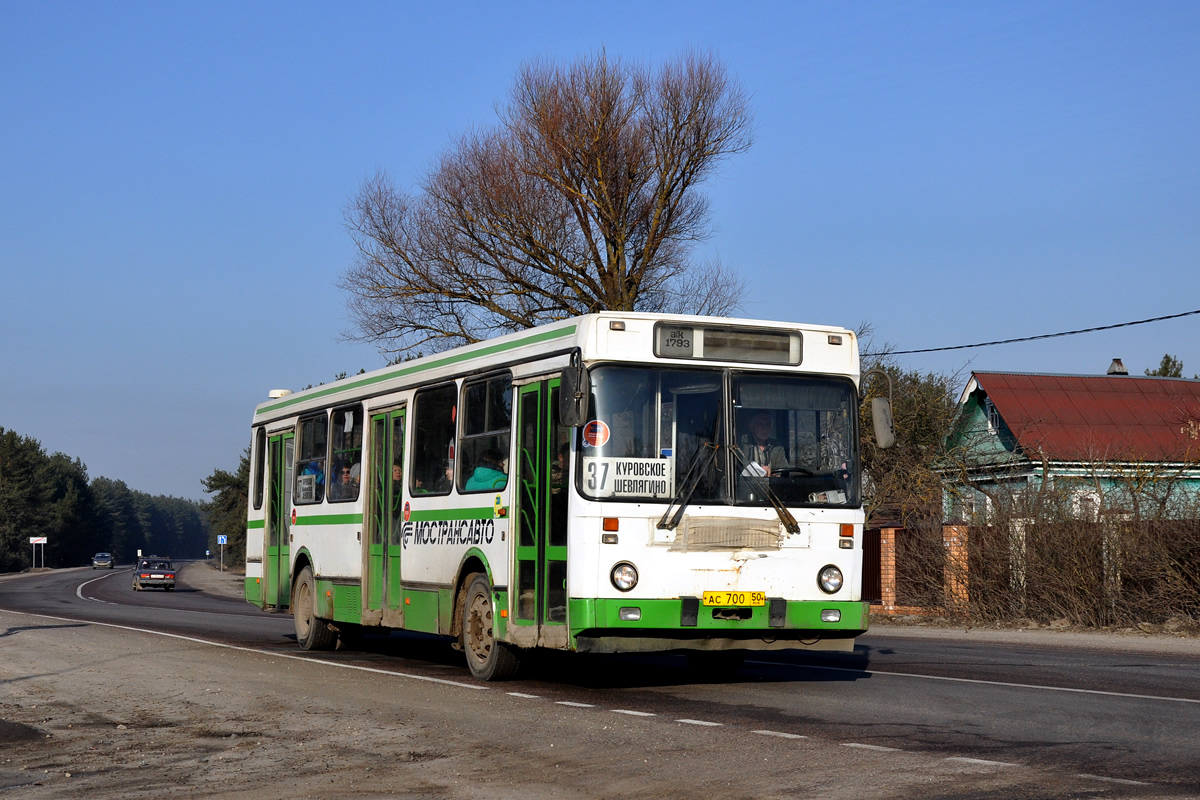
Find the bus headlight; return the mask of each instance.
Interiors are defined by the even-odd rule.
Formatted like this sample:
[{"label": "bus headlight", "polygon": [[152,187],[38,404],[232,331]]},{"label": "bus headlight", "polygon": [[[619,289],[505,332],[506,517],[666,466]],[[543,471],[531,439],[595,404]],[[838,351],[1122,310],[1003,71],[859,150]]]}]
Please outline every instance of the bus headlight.
[{"label": "bus headlight", "polygon": [[843,583],[843,575],[840,569],[834,565],[827,565],[821,569],[818,575],[818,584],[821,590],[829,594],[833,594],[839,591]]},{"label": "bus headlight", "polygon": [[610,574],[610,579],[614,587],[623,592],[627,592],[633,589],[636,585],[638,581],[638,575],[636,567],[628,562],[620,562],[613,567]]}]

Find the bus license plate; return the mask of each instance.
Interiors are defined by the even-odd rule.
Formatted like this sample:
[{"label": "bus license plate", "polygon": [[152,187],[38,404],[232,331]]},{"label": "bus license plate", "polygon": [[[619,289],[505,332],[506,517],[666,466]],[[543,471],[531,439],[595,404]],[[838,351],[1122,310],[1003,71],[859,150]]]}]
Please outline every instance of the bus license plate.
[{"label": "bus license plate", "polygon": [[703,606],[764,606],[766,601],[765,592],[735,591],[704,591],[703,596]]}]

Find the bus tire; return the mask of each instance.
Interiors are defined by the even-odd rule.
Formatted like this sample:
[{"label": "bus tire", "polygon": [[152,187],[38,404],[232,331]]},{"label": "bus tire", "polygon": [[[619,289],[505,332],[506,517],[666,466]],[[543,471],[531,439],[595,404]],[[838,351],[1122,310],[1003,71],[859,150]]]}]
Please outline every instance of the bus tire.
[{"label": "bus tire", "polygon": [[491,587],[486,575],[477,572],[468,578],[462,609],[462,644],[472,676],[482,681],[496,681],[509,679],[515,674],[519,665],[519,659],[516,649],[495,639],[494,612]]},{"label": "bus tire", "polygon": [[310,567],[304,566],[293,586],[291,602],[295,629],[298,645],[305,651],[334,649],[337,639],[337,635],[328,622],[315,615],[315,602],[316,592],[315,581]]}]

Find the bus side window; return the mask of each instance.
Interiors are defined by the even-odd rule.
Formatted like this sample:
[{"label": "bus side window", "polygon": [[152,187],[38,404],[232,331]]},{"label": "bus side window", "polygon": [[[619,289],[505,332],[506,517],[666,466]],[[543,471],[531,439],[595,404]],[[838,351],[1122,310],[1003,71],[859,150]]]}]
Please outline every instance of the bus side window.
[{"label": "bus side window", "polygon": [[299,441],[296,450],[297,465],[293,498],[295,504],[308,504],[322,502],[325,491],[327,429],[327,418],[325,412],[300,421],[298,436]]},{"label": "bus side window", "polygon": [[253,508],[257,510],[262,508],[264,496],[266,449],[267,440],[265,428],[259,427],[255,437],[253,479]]},{"label": "bus side window", "polygon": [[462,406],[463,410],[462,436],[458,448],[458,489],[465,492],[481,492],[502,490],[508,483],[512,411],[512,376],[507,373],[464,385]]},{"label": "bus side window", "polygon": [[453,471],[456,413],[457,386],[452,383],[417,392],[414,399],[413,420],[414,432],[410,471],[410,490],[414,495],[425,494],[448,494],[451,488],[449,476]]},{"label": "bus side window", "polygon": [[335,502],[356,500],[359,494],[361,477],[361,461],[363,441],[363,424],[364,418],[360,406],[356,405],[350,407],[335,409],[332,415],[332,425],[331,440],[332,454],[331,463],[333,470],[328,491],[329,499]]}]

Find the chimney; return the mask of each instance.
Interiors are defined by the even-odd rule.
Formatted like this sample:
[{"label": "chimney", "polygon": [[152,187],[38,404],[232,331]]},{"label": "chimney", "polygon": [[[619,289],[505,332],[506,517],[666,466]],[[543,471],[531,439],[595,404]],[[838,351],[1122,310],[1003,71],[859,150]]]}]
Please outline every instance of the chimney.
[{"label": "chimney", "polygon": [[1128,373],[1120,358],[1114,358],[1107,371],[1107,375],[1128,375]]}]

